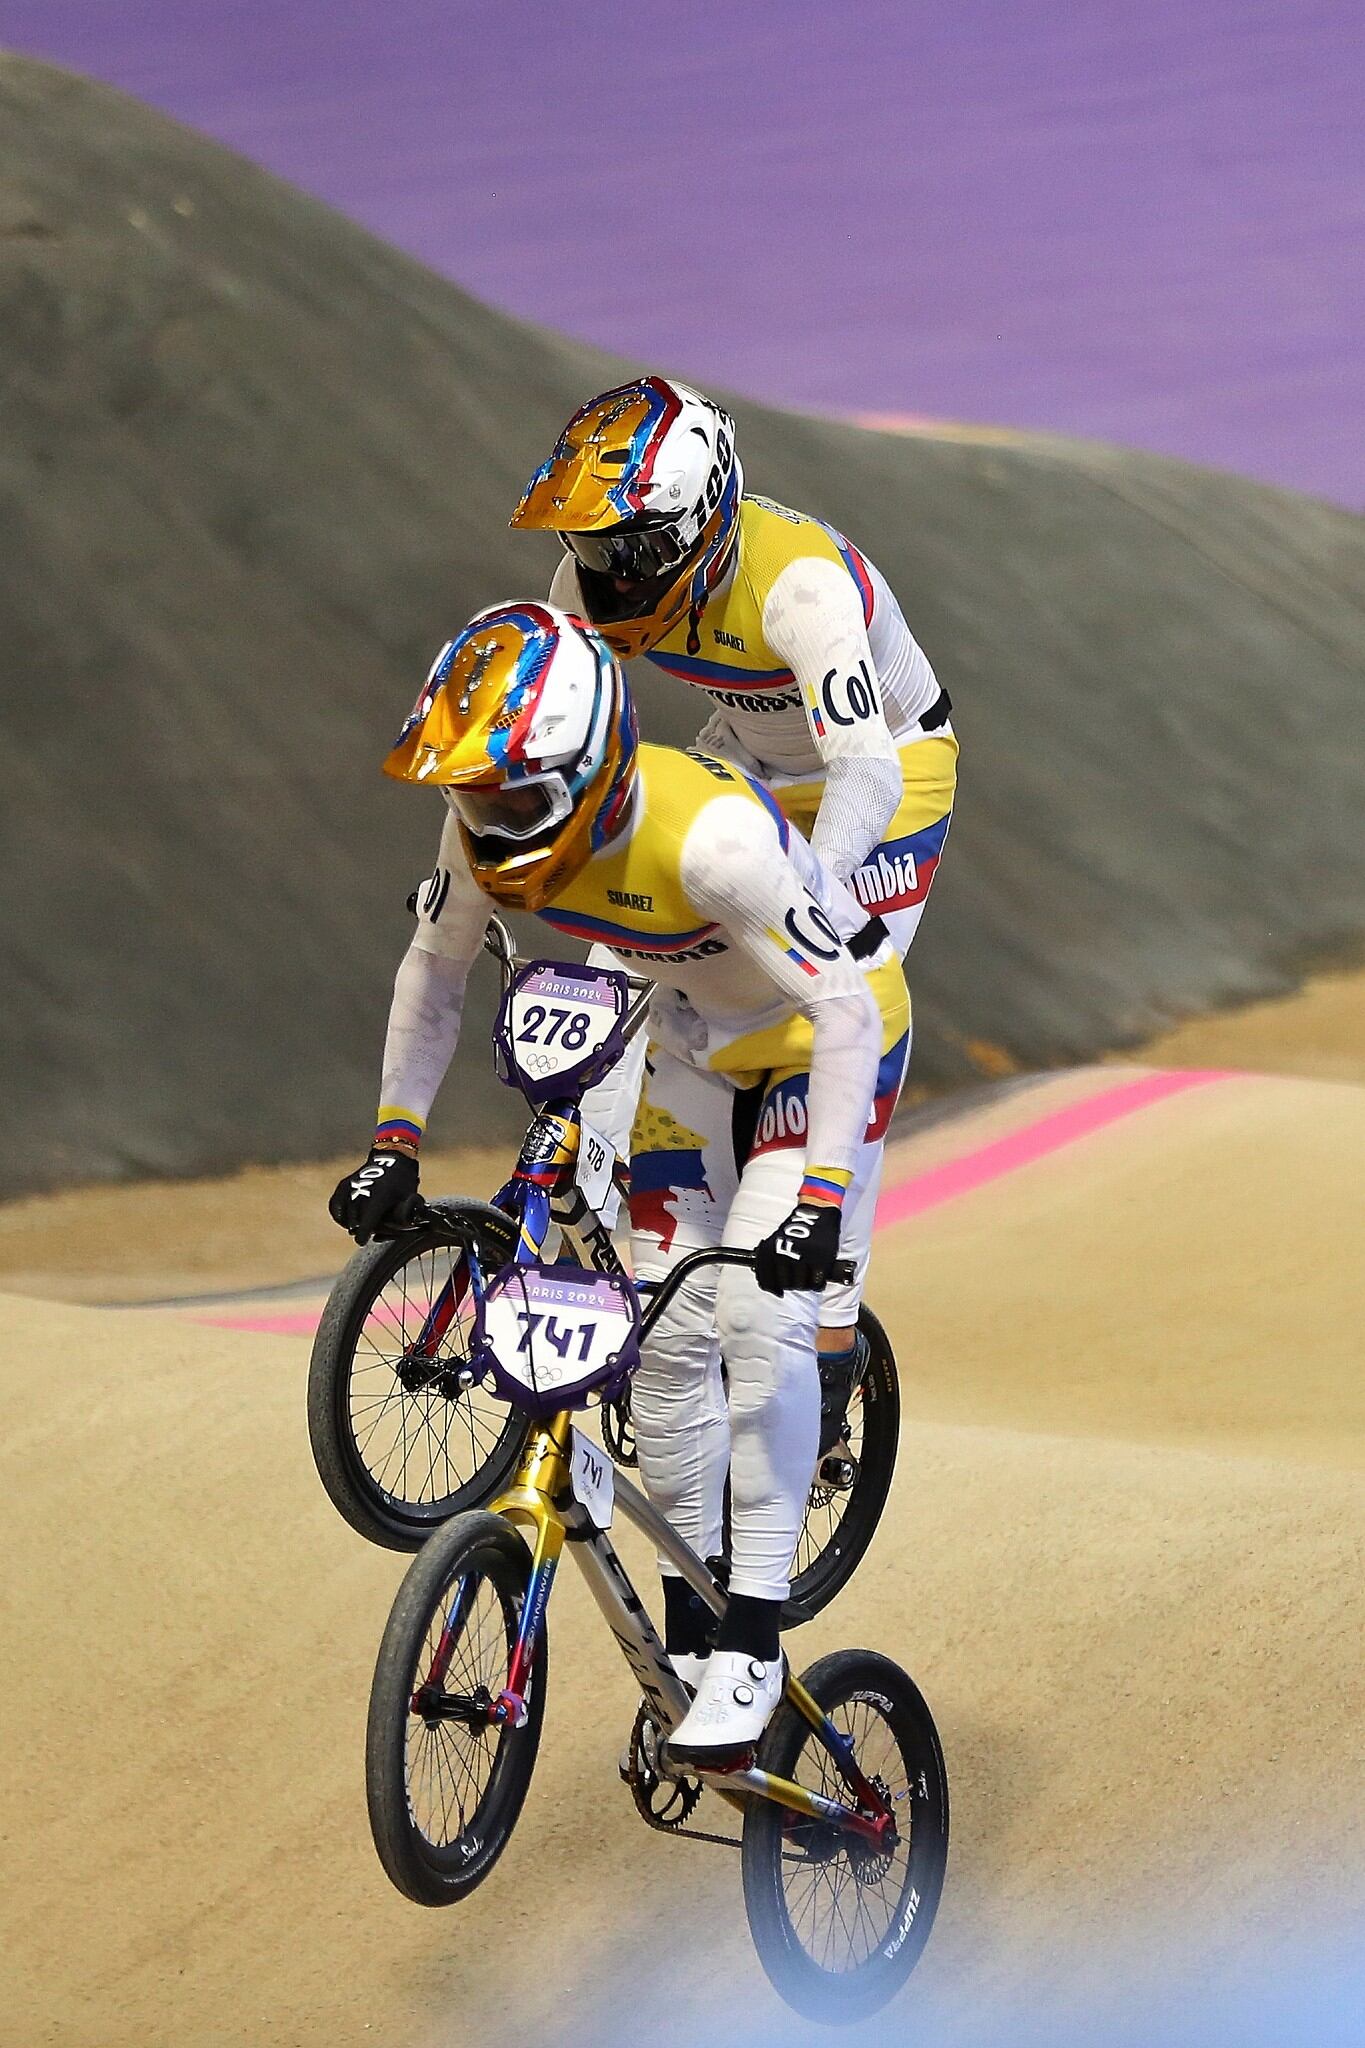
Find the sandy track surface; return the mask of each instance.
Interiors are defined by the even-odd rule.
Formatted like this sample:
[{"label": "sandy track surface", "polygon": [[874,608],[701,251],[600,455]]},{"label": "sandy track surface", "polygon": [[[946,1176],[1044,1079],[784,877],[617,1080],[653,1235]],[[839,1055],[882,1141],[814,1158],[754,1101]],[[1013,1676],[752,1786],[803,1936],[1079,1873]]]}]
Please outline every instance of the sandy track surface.
[{"label": "sandy track surface", "polygon": [[[1006,2006],[1064,2008],[1131,1963],[1217,1965],[1365,1905],[1361,1725],[1365,1428],[1350,1337],[1362,1321],[1349,1226],[1365,1129],[1365,1089],[1237,1079],[1161,1104],[892,1232],[879,1255],[873,1298],[896,1332],[908,1414],[893,1502],[867,1563],[836,1608],[792,1640],[799,1661],[852,1641],[886,1648],[915,1672],[940,1719],[953,1784],[954,1849],[942,1920],[894,2025],[933,2011],[953,2037]],[[368,1846],[360,1768],[370,1662],[403,1561],[368,1549],[333,1518],[311,1473],[301,1414],[307,1345],[142,1310],[102,1311],[11,1297],[3,1303],[0,1452],[6,1534],[4,1999],[0,2041],[95,2043],[461,2043],[507,2027],[557,2043],[601,2041],[604,2007],[631,2015],[622,2038],[690,2042],[742,2009],[743,2034],[794,2040],[751,1958],[731,1853],[652,1837],[634,1818],[613,1766],[634,1703],[628,1679],[570,1574],[556,1592],[547,1736],[520,1834],[492,1879],[463,1910],[426,1914],[391,1893]],[[982,1110],[977,1138],[1081,1087],[1067,1077]],[[968,1142],[946,1125],[916,1141],[926,1155]]]},{"label": "sandy track surface", "polygon": [[1144,1047],[1143,1057],[1158,1066],[1218,1066],[1323,1079],[1365,1081],[1365,969],[1314,976],[1296,993],[1227,1011],[1192,1018]]}]

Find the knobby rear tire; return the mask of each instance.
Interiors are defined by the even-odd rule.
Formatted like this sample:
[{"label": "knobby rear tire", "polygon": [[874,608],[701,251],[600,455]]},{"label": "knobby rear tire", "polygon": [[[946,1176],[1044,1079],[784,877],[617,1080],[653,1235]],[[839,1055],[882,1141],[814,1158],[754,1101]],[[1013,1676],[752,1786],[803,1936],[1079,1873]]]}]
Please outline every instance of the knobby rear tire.
[{"label": "knobby rear tire", "polygon": [[[530,1784],[541,1735],[548,1674],[548,1647],[543,1626],[527,1691],[526,1725],[476,1732],[460,1723],[445,1722],[436,1736],[411,1705],[442,1617],[448,1614],[460,1579],[475,1578],[474,1603],[449,1674],[464,1678],[474,1664],[493,1699],[501,1692],[531,1569],[530,1553],[518,1532],[495,1515],[477,1512],[457,1516],[437,1531],[414,1560],[401,1584],[379,1650],[370,1697],[366,1747],[366,1788],[371,1831],[380,1861],[395,1887],[413,1902],[434,1908],[460,1902],[488,1876],[515,1828]],[[454,1834],[438,1843],[420,1826],[416,1807],[435,1785],[435,1796],[456,1800],[459,1824]],[[478,1793],[467,1813],[463,1804],[471,1789]],[[442,1747],[435,1763],[430,1752],[436,1742]]]}]

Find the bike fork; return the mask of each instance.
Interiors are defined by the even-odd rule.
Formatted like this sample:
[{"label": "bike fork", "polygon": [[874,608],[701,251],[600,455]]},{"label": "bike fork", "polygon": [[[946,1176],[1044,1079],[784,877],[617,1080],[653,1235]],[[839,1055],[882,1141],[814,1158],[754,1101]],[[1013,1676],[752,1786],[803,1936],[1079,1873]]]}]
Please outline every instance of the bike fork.
[{"label": "bike fork", "polygon": [[459,1580],[427,1675],[414,1693],[411,1703],[414,1711],[419,1711],[422,1696],[443,1690],[451,1659],[460,1636],[463,1632],[475,1596],[476,1582],[470,1575]]},{"label": "bike fork", "polygon": [[523,1528],[532,1540],[532,1565],[523,1601],[517,1637],[509,1664],[507,1684],[492,1707],[490,1718],[499,1725],[523,1726],[527,1717],[526,1693],[566,1532],[564,1522],[553,1502],[569,1485],[567,1445],[570,1419],[566,1412],[536,1432],[528,1442],[515,1483],[492,1507],[492,1512]]}]

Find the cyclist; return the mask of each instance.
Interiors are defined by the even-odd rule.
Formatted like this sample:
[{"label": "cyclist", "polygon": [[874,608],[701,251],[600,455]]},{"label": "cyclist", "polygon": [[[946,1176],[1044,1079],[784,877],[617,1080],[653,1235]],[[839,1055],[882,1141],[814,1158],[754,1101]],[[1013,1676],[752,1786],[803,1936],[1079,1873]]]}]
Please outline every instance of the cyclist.
[{"label": "cyclist", "polygon": [[[619,664],[596,632],[546,603],[507,604],[479,614],[441,653],[385,767],[403,780],[439,786],[449,805],[435,877],[416,899],[417,930],[397,974],[384,1058],[379,1122],[366,1164],[337,1186],[330,1213],[363,1242],[384,1222],[403,1221],[418,1194],[418,1148],[427,1113],[458,1040],[466,972],[479,951],[490,900],[537,915],[559,932],[607,941],[630,967],[659,984],[633,1170],[631,1218],[636,1274],[659,1280],[686,1251],[728,1243],[757,1249],[754,1270],[705,1268],[684,1286],[654,1331],[632,1388],[641,1471],[650,1496],[701,1556],[721,1550],[724,1486],[731,1473],[731,1595],[713,1654],[686,1582],[664,1570],[666,1647],[697,1692],[674,1749],[698,1759],[726,1755],[756,1740],[782,1693],[778,1627],[821,1431],[820,1389],[814,1358],[818,1291],[840,1253],[841,1216],[861,1216],[910,1042],[903,970],[881,920],[869,916],[792,831],[770,796],[741,770],[709,756],[639,745],[629,691]],[[863,1267],[869,1232],[842,1224],[844,1252]],[[736,1147],[736,1130],[747,1110],[755,1138]],[[804,1145],[778,1141],[798,1119]]]},{"label": "cyclist", "polygon": [[[732,418],[684,385],[652,375],[601,394],[577,410],[523,495],[510,524],[556,532],[566,551],[550,586],[550,600],[589,620],[623,661],[637,656],[707,693],[714,710],[697,744],[764,780],[821,860],[870,915],[880,916],[903,956],[915,934],[947,835],[956,783],[957,742],[949,722],[950,704],[883,577],[852,543],[819,520],[745,491]],[[835,1287],[823,1298],[820,1340],[827,1406],[841,1418],[857,1376],[857,1289]],[[587,1102],[590,1119],[625,1150],[640,1079],[642,1045]],[[862,1191],[868,1228],[877,1193],[875,1177]]]}]

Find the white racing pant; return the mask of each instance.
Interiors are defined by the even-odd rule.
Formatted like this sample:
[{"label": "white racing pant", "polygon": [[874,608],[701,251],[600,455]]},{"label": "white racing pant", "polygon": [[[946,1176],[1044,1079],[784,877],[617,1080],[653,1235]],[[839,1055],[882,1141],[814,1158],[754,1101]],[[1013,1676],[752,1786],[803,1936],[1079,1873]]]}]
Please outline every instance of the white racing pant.
[{"label": "white racing pant", "polygon": [[[812,1292],[764,1295],[746,1268],[704,1267],[683,1284],[649,1339],[631,1389],[642,1480],[652,1501],[703,1559],[720,1553],[725,1477],[731,1476],[731,1589],[738,1593],[773,1600],[785,1598],[818,1451],[820,1396],[815,1346],[822,1296]],[[753,1247],[785,1220],[795,1205],[804,1170],[804,1147],[781,1116],[782,1083],[765,1096],[754,1149],[740,1172],[734,1156],[735,1083],[691,1066],[656,1046],[651,1048],[632,1161],[632,1248],[637,1279],[658,1282],[684,1254],[706,1246]],[[843,1213],[841,1255],[856,1260],[860,1283],[867,1263],[882,1147],[880,1136],[862,1146]],[[728,1378],[728,1402],[720,1371],[723,1354]]]}]

